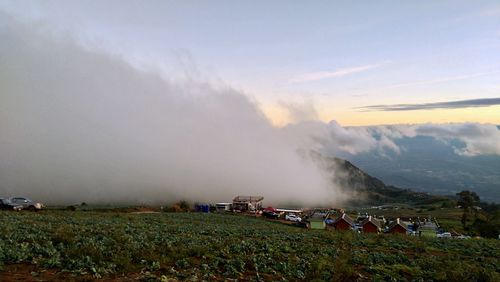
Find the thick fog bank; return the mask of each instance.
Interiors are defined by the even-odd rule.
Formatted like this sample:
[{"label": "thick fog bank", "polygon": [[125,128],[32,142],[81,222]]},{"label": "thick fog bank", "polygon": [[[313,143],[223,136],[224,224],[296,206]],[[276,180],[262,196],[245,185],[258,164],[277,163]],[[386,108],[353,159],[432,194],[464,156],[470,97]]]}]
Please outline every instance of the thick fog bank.
[{"label": "thick fog bank", "polygon": [[280,129],[273,128],[254,102],[241,93],[227,86],[193,81],[167,81],[156,74],[136,70],[121,59],[101,52],[85,50],[64,36],[47,36],[33,27],[17,23],[8,17],[0,14],[0,196],[23,195],[52,204],[61,204],[79,202],[110,203],[160,203],[183,199],[194,201],[230,201],[236,195],[264,195],[268,203],[291,202],[305,204],[331,204],[340,202],[346,197],[330,184],[330,174],[320,169],[307,155],[296,152],[298,148]]}]

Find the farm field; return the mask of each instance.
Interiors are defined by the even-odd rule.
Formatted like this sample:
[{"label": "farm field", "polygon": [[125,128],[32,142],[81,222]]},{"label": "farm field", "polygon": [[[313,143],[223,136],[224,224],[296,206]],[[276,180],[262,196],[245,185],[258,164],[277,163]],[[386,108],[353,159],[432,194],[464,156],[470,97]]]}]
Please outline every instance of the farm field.
[{"label": "farm field", "polygon": [[154,280],[213,280],[220,281],[230,279],[253,281],[282,280],[375,281],[410,281],[414,280],[453,281],[500,281],[500,240],[488,239],[455,240],[439,239],[430,239],[393,235],[366,235],[354,233],[304,229],[262,219],[230,214],[174,213],[139,213],[87,211],[64,211],[49,210],[36,213],[22,212],[0,212],[0,280],[70,280],[79,281],[101,279],[120,281]]}]

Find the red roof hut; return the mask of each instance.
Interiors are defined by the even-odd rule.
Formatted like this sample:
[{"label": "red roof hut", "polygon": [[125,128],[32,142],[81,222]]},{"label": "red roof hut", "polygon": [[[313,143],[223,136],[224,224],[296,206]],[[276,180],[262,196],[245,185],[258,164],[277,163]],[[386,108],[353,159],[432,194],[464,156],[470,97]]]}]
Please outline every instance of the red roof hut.
[{"label": "red roof hut", "polygon": [[363,229],[363,233],[377,233],[379,232],[381,228],[381,224],[378,220],[371,216],[362,221],[361,225]]},{"label": "red roof hut", "polygon": [[403,223],[400,219],[401,218],[397,218],[395,221],[391,222],[390,226],[389,224],[388,232],[391,233],[407,234],[408,230],[408,229],[407,225]]},{"label": "red roof hut", "polygon": [[351,230],[354,224],[353,220],[346,214],[344,213],[334,221],[333,226],[334,226],[336,230]]}]

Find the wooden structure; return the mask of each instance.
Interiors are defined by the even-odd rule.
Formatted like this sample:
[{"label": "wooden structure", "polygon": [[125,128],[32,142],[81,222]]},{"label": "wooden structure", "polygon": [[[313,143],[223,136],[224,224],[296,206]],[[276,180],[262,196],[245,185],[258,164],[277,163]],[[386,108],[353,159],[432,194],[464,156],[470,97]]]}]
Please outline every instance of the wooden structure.
[{"label": "wooden structure", "polygon": [[264,198],[265,197],[259,196],[238,196],[233,199],[232,209],[238,211],[256,211],[262,209],[262,202]]},{"label": "wooden structure", "polygon": [[325,219],[323,215],[319,213],[315,212],[314,211],[307,219],[308,227],[311,229],[324,229],[326,228]]},{"label": "wooden structure", "polygon": [[342,214],[342,215],[337,218],[333,223],[334,228],[337,230],[350,230],[353,228],[354,224],[354,222],[347,214],[343,213]]},{"label": "wooden structure", "polygon": [[407,225],[400,220],[400,218],[397,218],[397,219],[389,224],[388,228],[388,232],[391,233],[395,234],[396,233],[403,234],[407,234],[408,233],[408,229]]},{"label": "wooden structure", "polygon": [[361,225],[363,229],[363,233],[376,233],[380,232],[381,228],[381,223],[376,219],[372,216],[369,216],[369,217],[362,221],[361,224]]}]

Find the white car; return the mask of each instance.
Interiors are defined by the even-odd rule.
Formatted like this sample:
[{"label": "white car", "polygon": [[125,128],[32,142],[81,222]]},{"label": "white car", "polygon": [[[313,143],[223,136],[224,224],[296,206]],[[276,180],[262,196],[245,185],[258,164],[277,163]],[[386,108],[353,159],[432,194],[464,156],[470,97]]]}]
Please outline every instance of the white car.
[{"label": "white car", "polygon": [[285,216],[285,220],[287,220],[295,222],[301,222],[301,218],[298,216],[294,214],[288,214]]},{"label": "white car", "polygon": [[452,236],[450,232],[443,232],[445,233],[437,234],[437,238],[451,238]]}]

